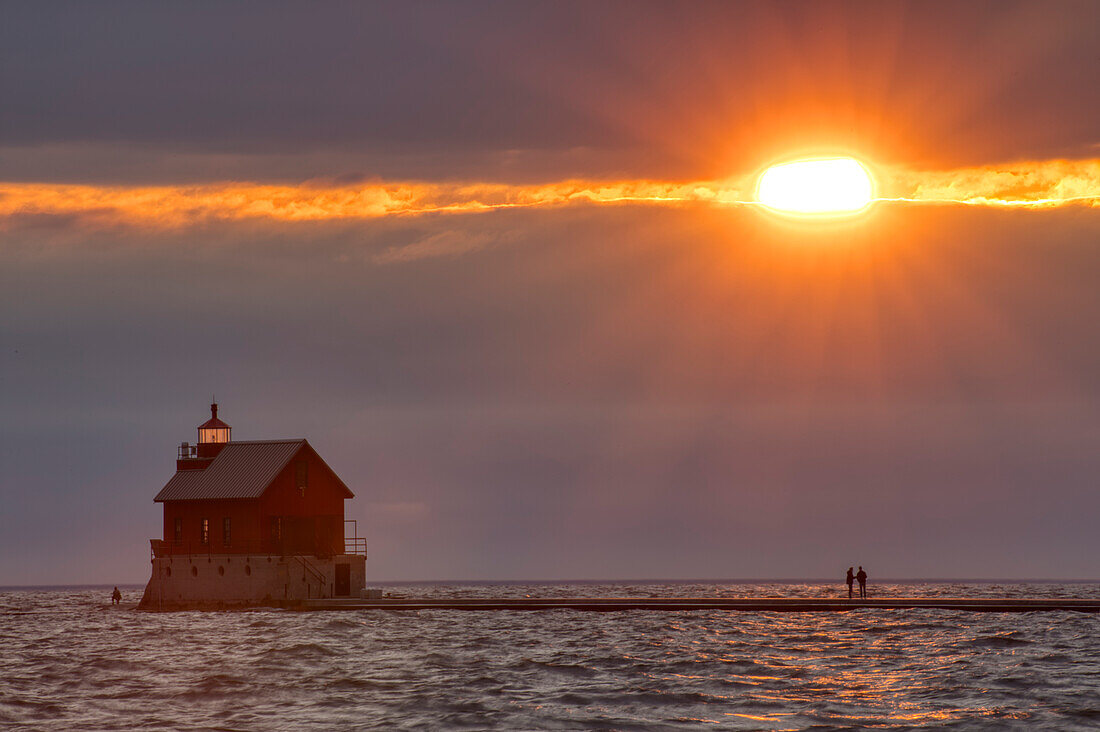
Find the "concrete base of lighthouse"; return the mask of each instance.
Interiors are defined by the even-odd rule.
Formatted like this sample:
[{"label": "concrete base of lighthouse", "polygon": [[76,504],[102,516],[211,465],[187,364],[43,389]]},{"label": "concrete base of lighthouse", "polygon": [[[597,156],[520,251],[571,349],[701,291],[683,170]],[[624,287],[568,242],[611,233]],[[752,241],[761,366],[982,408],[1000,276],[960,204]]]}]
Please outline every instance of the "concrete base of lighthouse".
[{"label": "concrete base of lighthouse", "polygon": [[157,611],[200,609],[223,609],[267,606],[290,607],[301,605],[305,600],[343,597],[359,597],[365,584],[365,557],[360,555],[339,555],[323,559],[314,556],[280,555],[209,554],[195,555],[178,554],[152,558],[152,575],[139,605],[140,610]]}]

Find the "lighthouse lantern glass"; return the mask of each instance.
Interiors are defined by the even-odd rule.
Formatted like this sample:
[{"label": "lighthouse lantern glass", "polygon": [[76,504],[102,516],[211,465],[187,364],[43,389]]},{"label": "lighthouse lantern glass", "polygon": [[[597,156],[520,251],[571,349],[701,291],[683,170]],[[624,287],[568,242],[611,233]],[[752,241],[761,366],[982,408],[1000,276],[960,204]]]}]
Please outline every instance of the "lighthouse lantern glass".
[{"label": "lighthouse lantern glass", "polygon": [[230,441],[230,428],[226,427],[219,427],[215,428],[199,428],[199,442],[203,444],[210,443],[225,443]]}]

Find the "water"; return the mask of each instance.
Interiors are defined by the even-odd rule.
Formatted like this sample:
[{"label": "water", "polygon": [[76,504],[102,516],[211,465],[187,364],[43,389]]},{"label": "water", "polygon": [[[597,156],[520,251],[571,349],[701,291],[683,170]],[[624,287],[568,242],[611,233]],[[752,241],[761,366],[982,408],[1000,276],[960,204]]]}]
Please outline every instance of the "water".
[{"label": "water", "polygon": [[[589,613],[564,610],[533,612],[404,611],[179,613],[149,614],[109,606],[109,589],[0,590],[0,726],[31,729],[205,729],[232,730],[312,729],[840,729],[1100,729],[1100,615],[1070,613],[986,614],[923,610],[822,613],[754,613],[714,611]],[[406,595],[589,596],[809,596],[838,593],[841,587],[819,585],[589,584],[393,587]],[[1100,597],[1099,585],[929,585],[872,585],[872,595]],[[123,602],[136,602],[141,590],[131,589]]]}]

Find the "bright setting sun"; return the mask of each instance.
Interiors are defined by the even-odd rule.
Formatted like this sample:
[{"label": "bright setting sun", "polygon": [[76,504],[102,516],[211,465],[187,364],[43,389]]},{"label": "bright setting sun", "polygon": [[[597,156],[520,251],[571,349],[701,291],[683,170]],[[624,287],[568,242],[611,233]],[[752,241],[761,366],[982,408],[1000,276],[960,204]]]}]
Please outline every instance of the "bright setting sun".
[{"label": "bright setting sun", "polygon": [[872,200],[873,186],[869,171],[853,158],[832,158],[795,161],[770,167],[760,177],[757,187],[756,199],[768,208],[785,213],[802,214],[841,214],[857,212],[867,207]]}]

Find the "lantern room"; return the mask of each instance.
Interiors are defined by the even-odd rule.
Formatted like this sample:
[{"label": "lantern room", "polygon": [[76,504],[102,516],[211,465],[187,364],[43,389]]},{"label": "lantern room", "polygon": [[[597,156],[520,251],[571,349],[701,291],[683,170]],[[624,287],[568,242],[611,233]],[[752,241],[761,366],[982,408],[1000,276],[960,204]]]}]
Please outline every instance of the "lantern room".
[{"label": "lantern room", "polygon": [[226,443],[231,440],[231,427],[227,424],[218,418],[218,406],[216,402],[210,404],[211,414],[211,418],[198,427],[198,444]]},{"label": "lantern room", "polygon": [[231,441],[231,426],[218,418],[218,405],[215,401],[210,404],[211,417],[197,428],[198,442],[193,445],[188,442],[184,442],[179,445],[177,464],[177,470],[205,468],[209,463],[210,459],[216,457],[223,447]]}]

